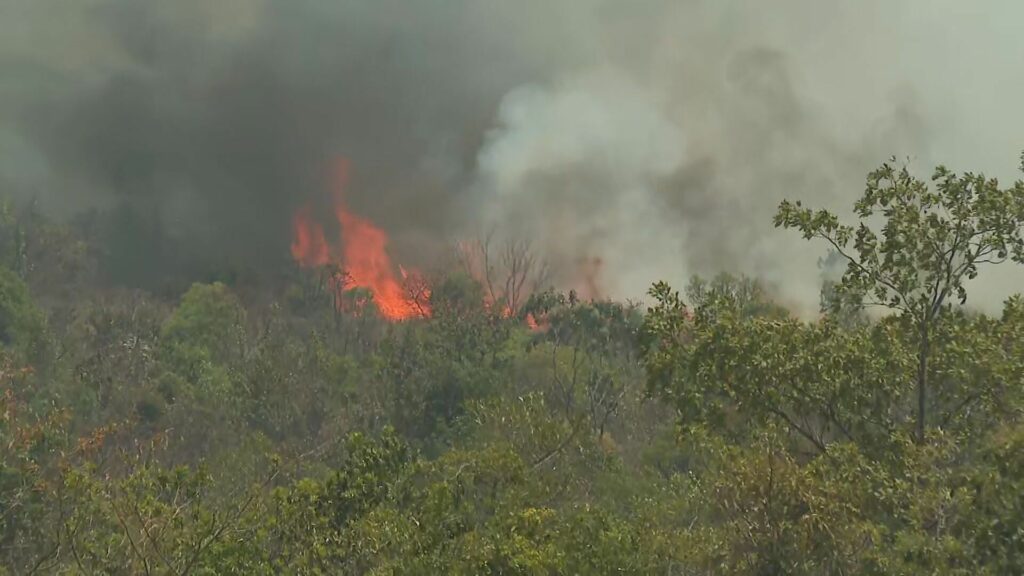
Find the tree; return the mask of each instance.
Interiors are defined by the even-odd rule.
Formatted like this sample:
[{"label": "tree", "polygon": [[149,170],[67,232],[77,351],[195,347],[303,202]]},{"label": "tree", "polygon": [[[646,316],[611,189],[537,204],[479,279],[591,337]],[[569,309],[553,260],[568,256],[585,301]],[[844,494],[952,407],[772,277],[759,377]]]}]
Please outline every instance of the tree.
[{"label": "tree", "polygon": [[174,390],[183,386],[192,392],[227,394],[227,375],[224,366],[232,360],[241,356],[244,342],[244,309],[227,287],[220,283],[209,284],[194,284],[184,295],[179,306],[162,327],[159,358],[167,370],[163,387],[171,387],[166,393],[173,397],[179,392]]},{"label": "tree", "polygon": [[155,354],[163,321],[166,315],[166,308],[139,293],[129,292],[75,307],[74,321],[64,327],[59,340],[59,353],[71,368],[75,377],[65,388],[58,391],[74,406],[76,421],[97,426],[135,412],[147,423],[158,426],[168,400],[160,395],[153,384],[157,366]]},{"label": "tree", "polygon": [[528,348],[546,350],[550,355],[550,398],[553,404],[558,405],[567,421],[588,420],[598,437],[604,436],[614,416],[619,412],[628,390],[627,384],[639,364],[636,336],[641,323],[641,314],[638,306],[607,301],[579,302],[574,291],[567,295],[550,291],[535,293],[520,310],[520,315],[543,319],[545,329],[536,331]]},{"label": "tree", "polygon": [[469,275],[480,283],[483,288],[486,302],[497,307],[502,313],[511,316],[515,315],[523,305],[527,303],[530,296],[542,288],[549,279],[549,271],[546,263],[538,257],[529,241],[507,239],[495,251],[493,230],[473,242],[461,243],[456,246],[455,256],[460,267]]},{"label": "tree", "polygon": [[35,362],[45,347],[45,316],[32,300],[26,285],[16,274],[6,268],[0,267],[0,346],[15,351],[31,362]]},{"label": "tree", "polygon": [[195,284],[183,295],[179,307],[163,326],[162,339],[170,345],[187,345],[202,348],[218,359],[223,359],[238,350],[239,332],[244,320],[244,311],[237,299],[225,285],[218,282],[211,284]]},{"label": "tree", "polygon": [[765,286],[757,279],[741,276],[737,277],[727,273],[721,273],[709,281],[698,276],[692,277],[686,291],[686,295],[695,308],[709,310],[718,302],[727,302],[730,308],[735,308],[744,318],[759,317],[786,318],[789,314],[785,308],[772,301]]},{"label": "tree", "polygon": [[[925,182],[911,175],[906,166],[896,169],[893,158],[869,175],[864,195],[855,204],[855,215],[862,221],[856,226],[844,224],[830,211],[805,209],[800,202],[783,201],[774,219],[776,227],[799,229],[805,239],[821,238],[847,262],[846,271],[836,288],[841,300],[859,306],[880,306],[896,312],[915,329],[917,337],[916,407],[916,434],[919,442],[924,442],[928,420],[929,364],[936,325],[952,307],[954,299],[961,305],[967,301],[966,281],[976,278],[980,266],[1010,260],[1024,264],[1024,182],[1018,181],[1010,188],[1001,189],[997,180],[971,173],[958,175],[941,166],[936,169],[932,178],[934,190]],[[878,232],[870,224],[880,216],[883,223]]]},{"label": "tree", "polygon": [[691,311],[668,285],[658,282],[650,292],[657,302],[644,319],[643,346],[650,388],[675,406],[684,427],[704,426],[737,440],[748,438],[777,423],[783,425],[800,439],[797,449],[809,448],[816,453],[824,453],[834,440],[853,441],[865,446],[879,446],[896,430],[903,417],[899,408],[904,390],[897,384],[912,360],[902,344],[898,327],[889,321],[870,326],[845,328],[829,318],[814,322],[803,322],[795,318],[752,315],[751,310],[771,308],[736,299],[728,293],[702,301]]}]

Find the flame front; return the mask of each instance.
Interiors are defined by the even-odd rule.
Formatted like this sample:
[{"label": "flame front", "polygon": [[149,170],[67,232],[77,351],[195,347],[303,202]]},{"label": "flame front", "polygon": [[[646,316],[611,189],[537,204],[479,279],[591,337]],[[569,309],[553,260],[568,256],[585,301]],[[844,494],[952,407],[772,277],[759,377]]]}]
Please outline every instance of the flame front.
[{"label": "flame front", "polygon": [[322,226],[312,218],[310,206],[302,206],[293,218],[293,238],[291,250],[294,259],[301,267],[317,267],[332,263],[337,263],[346,274],[334,276],[334,288],[339,291],[354,288],[366,288],[373,294],[373,299],[382,316],[390,322],[430,316],[428,302],[429,292],[419,281],[419,274],[398,267],[403,280],[398,279],[387,250],[388,240],[387,234],[368,220],[350,212],[344,200],[344,196],[348,181],[348,161],[340,158],[335,166],[334,185],[334,215],[340,227],[339,243],[332,245],[328,243]]}]

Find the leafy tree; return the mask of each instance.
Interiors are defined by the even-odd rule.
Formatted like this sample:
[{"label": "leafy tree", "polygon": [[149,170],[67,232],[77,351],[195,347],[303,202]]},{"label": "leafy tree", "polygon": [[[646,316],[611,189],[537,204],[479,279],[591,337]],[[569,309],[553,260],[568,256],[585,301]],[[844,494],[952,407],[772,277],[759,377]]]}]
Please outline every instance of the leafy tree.
[{"label": "leafy tree", "polygon": [[228,393],[229,383],[225,365],[242,354],[244,310],[234,296],[224,284],[216,283],[207,285],[195,284],[184,295],[179,306],[161,328],[160,359],[168,371],[163,385],[167,394],[172,396],[179,393],[197,392],[205,394],[223,395]]},{"label": "leafy tree", "polygon": [[258,337],[249,343],[247,352],[242,362],[233,364],[230,375],[232,388],[238,396],[235,401],[240,405],[249,426],[265,434],[276,443],[309,447],[340,431],[331,427],[336,424],[346,430],[357,423],[346,419],[365,407],[357,385],[363,372],[353,358],[339,354],[331,349],[329,339],[319,332],[297,335],[289,332],[285,319],[279,317],[277,310],[273,310],[262,323]]},{"label": "leafy tree", "polygon": [[902,345],[899,331],[890,322],[859,329],[844,329],[829,320],[808,324],[795,319],[745,318],[743,310],[712,303],[710,309],[698,308],[690,321],[679,296],[662,283],[651,291],[659,304],[650,311],[646,320],[646,358],[651,388],[676,406],[684,426],[706,425],[740,439],[774,422],[789,428],[815,452],[824,452],[832,440],[857,441],[869,446],[886,441],[898,428],[902,420],[900,379],[908,372],[910,357]]},{"label": "leafy tree", "polygon": [[[1008,261],[1024,262],[1024,181],[1005,189],[994,179],[970,173],[958,175],[941,166],[932,177],[934,188],[911,175],[905,166],[897,170],[892,161],[869,174],[864,195],[855,203],[855,213],[862,222],[856,226],[841,224],[837,216],[825,210],[810,210],[798,202],[783,201],[775,217],[776,226],[798,229],[806,239],[824,239],[848,264],[837,290],[858,305],[882,306],[895,311],[914,327],[917,337],[918,364],[915,377],[917,391],[916,432],[919,442],[924,440],[928,422],[929,368],[936,325],[957,300],[962,305],[967,299],[966,281],[976,277],[980,266]],[[883,222],[878,232],[869,224],[879,216]]]},{"label": "leafy tree", "polygon": [[1011,574],[1024,572],[1024,535],[1021,528],[1024,524],[1024,427],[1017,424],[999,430],[980,454],[981,465],[968,472],[961,492],[970,496],[963,508],[964,517],[953,530],[957,537],[967,541],[971,555],[976,563],[994,574]]},{"label": "leafy tree", "polygon": [[396,328],[382,341],[377,357],[377,379],[382,389],[383,402],[394,426],[406,437],[431,441],[438,440],[463,413],[468,402],[487,397],[496,392],[508,377],[514,350],[508,345],[513,332],[511,320],[482,305],[480,287],[476,282],[462,274],[455,274],[443,280],[431,295],[431,306],[435,316],[428,322],[407,324]]},{"label": "leafy tree", "polygon": [[724,305],[737,311],[741,317],[760,317],[783,318],[789,316],[788,310],[772,301],[765,286],[758,280],[744,276],[737,277],[727,273],[721,273],[709,281],[697,276],[693,277],[686,289],[686,294],[695,309],[710,311],[720,304]]},{"label": "leafy tree", "polygon": [[45,316],[31,299],[27,285],[18,276],[8,269],[0,267],[0,345],[21,354],[26,360],[33,362],[40,359],[39,355],[45,350]]},{"label": "leafy tree", "polygon": [[[81,572],[195,574],[250,572],[263,564],[262,550],[253,545],[267,485],[277,476],[277,470],[272,466],[264,479],[249,485],[245,480],[228,499],[217,498],[214,479],[204,467],[166,466],[160,462],[163,440],[159,437],[139,443],[130,450],[114,449],[110,466],[98,465],[96,458],[66,467],[57,494],[60,504],[60,551],[66,564]],[[88,449],[103,452],[104,439],[96,439]]]},{"label": "leafy tree", "polygon": [[166,322],[162,330],[162,340],[169,346],[189,346],[207,351],[215,360],[222,361],[238,351],[239,331],[244,324],[244,311],[237,299],[223,283],[194,284],[182,297],[179,307]]},{"label": "leafy tree", "polygon": [[629,392],[627,382],[636,381],[636,371],[639,367],[638,332],[641,325],[640,312],[636,306],[608,301],[580,302],[573,291],[568,295],[548,291],[535,294],[521,310],[521,314],[542,319],[545,327],[534,334],[527,350],[542,349],[549,355],[551,388],[549,397],[552,404],[558,406],[568,421],[587,420],[598,437],[603,436],[621,408]]}]

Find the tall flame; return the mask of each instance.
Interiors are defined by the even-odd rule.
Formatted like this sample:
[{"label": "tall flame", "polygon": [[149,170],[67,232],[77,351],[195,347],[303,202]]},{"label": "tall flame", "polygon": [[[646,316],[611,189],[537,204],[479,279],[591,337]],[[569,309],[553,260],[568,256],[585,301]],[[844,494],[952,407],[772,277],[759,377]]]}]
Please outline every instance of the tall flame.
[{"label": "tall flame", "polygon": [[334,215],[340,227],[339,244],[331,245],[327,242],[323,227],[312,218],[310,206],[302,206],[293,218],[293,238],[291,249],[293,258],[301,267],[315,267],[334,262],[346,271],[345,277],[337,276],[335,289],[339,291],[356,287],[369,289],[382,316],[391,322],[429,316],[430,311],[426,300],[430,293],[421,286],[414,294],[409,291],[409,283],[418,285],[418,274],[398,267],[402,280],[396,277],[395,270],[387,250],[388,240],[387,234],[368,220],[350,212],[344,198],[349,172],[348,160],[342,158],[336,162],[334,178]]}]

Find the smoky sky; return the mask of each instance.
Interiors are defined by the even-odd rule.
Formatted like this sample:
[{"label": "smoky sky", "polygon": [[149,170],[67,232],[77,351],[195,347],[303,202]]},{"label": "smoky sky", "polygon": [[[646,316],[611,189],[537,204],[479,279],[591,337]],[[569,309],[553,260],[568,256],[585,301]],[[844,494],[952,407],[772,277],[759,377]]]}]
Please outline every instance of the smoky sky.
[{"label": "smoky sky", "polygon": [[[1023,8],[1016,2],[895,1],[891,2],[596,0],[541,1],[251,0],[138,2],[130,0],[0,0],[0,185],[6,195],[36,198],[44,208],[65,218],[89,210],[136,214],[139,233],[163,239],[141,245],[138,262],[205,257],[255,266],[274,266],[287,259],[291,213],[305,201],[326,208],[331,159],[345,155],[353,165],[348,204],[390,232],[398,259],[426,266],[450,241],[488,229],[528,239],[552,262],[556,281],[571,286],[580,261],[602,258],[601,289],[616,297],[639,297],[652,281],[725,271],[758,274],[796,306],[816,302],[821,249],[770,226],[774,209],[785,196],[843,211],[862,189],[866,172],[891,155],[907,159],[925,176],[937,162],[1013,180],[1024,138]],[[979,292],[994,300],[1019,278],[1003,272]]]}]

